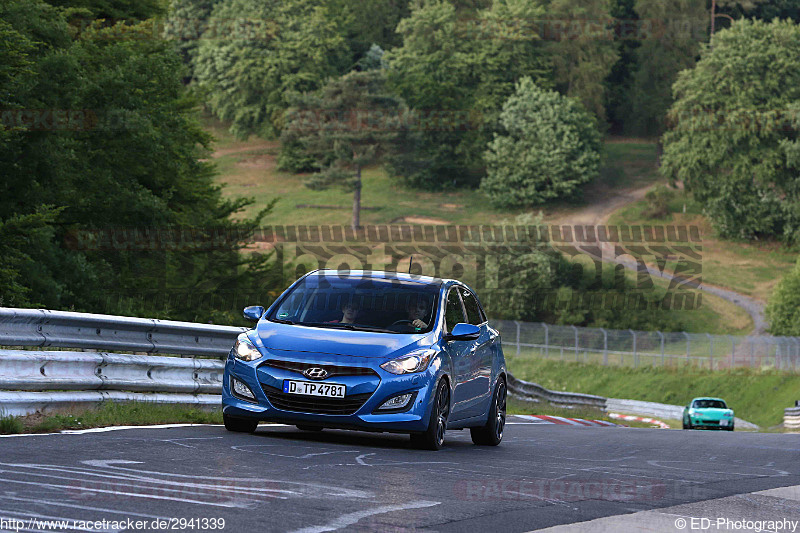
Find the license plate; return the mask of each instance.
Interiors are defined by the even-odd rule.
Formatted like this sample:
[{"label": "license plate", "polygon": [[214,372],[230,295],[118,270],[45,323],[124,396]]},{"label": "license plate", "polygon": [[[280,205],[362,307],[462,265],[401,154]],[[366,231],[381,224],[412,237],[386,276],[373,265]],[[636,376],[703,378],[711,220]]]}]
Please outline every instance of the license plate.
[{"label": "license plate", "polygon": [[331,398],[345,398],[346,385],[314,382],[310,382],[289,380],[284,380],[283,385],[283,393],[300,395],[326,397]]},{"label": "license plate", "polygon": [[722,426],[727,426],[728,424],[728,420],[723,420],[725,419],[721,420],[720,419],[719,425]]}]

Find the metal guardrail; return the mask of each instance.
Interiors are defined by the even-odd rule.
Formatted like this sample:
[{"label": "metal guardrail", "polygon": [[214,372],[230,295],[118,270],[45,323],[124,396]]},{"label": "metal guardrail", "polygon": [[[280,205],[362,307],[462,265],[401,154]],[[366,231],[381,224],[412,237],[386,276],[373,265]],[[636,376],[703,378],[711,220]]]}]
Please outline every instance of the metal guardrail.
[{"label": "metal guardrail", "polygon": [[84,406],[105,401],[154,401],[160,403],[219,405],[224,365],[223,361],[206,359],[69,351],[32,351],[8,350],[0,352],[0,411],[5,415],[23,415],[58,407]]},{"label": "metal guardrail", "polygon": [[76,348],[86,350],[128,351],[149,354],[172,354],[193,357],[189,358],[119,353],[68,351],[8,350],[0,351],[0,415],[22,415],[54,408],[83,407],[107,401],[147,401],[205,406],[219,406],[224,362],[205,357],[223,358],[229,352],[237,335],[247,328],[116,316],[43,310],[0,308],[0,346]]},{"label": "metal guardrail", "polygon": [[247,328],[118,316],[32,309],[0,308],[0,345],[9,346],[55,347],[138,352],[153,354],[173,354],[222,357],[228,353],[237,335]]},{"label": "metal guardrail", "polygon": [[606,410],[606,398],[588,394],[553,391],[547,389],[538,384],[517,379],[509,373],[508,378],[508,389],[511,394],[523,398],[523,399],[536,401],[543,400],[553,405],[570,408],[578,406],[583,406]]}]

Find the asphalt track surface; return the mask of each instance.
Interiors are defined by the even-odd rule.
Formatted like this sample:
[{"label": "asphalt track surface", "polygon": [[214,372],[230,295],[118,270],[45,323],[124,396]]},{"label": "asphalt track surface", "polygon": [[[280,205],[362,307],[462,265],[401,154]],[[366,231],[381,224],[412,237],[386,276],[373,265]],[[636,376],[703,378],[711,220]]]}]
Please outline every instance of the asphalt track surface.
[{"label": "asphalt track surface", "polygon": [[[797,435],[546,425],[511,417],[500,447],[477,447],[471,443],[468,431],[448,431],[445,449],[435,452],[412,449],[407,436],[329,430],[310,434],[289,426],[261,425],[255,434],[233,434],[218,426],[131,429],[78,434],[57,434],[0,438],[0,520],[58,519],[108,521],[196,518],[225,518],[225,531],[404,531],[414,529],[433,531],[524,531],[694,503],[775,488],[800,485],[800,440]],[[784,512],[797,515],[799,503]]]}]

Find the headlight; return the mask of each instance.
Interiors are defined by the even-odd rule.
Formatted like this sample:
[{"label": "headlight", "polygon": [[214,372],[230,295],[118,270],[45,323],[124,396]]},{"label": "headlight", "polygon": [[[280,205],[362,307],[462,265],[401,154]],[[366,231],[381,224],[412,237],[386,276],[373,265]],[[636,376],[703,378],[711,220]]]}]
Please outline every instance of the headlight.
[{"label": "headlight", "polygon": [[390,373],[399,375],[409,373],[421,372],[425,370],[436,355],[436,350],[427,349],[413,352],[386,362],[379,366]]},{"label": "headlight", "polygon": [[694,409],[690,409],[689,408],[688,413],[690,416],[694,416],[695,415],[695,411]]},{"label": "headlight", "polygon": [[733,413],[732,412],[728,412],[723,415],[725,417],[733,417]]},{"label": "headlight", "polygon": [[237,339],[234,348],[235,357],[244,361],[253,361],[258,359],[263,356],[247,338],[246,334],[241,334]]}]

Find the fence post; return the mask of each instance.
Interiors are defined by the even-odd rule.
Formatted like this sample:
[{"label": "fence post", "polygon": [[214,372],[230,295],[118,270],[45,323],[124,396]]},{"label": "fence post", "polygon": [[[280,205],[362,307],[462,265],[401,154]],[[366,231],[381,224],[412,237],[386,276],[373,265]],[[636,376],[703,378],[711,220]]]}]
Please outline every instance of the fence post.
[{"label": "fence post", "polygon": [[633,350],[634,368],[638,368],[638,356],[636,342],[636,336],[635,332],[631,329],[627,330],[631,333],[633,341]]},{"label": "fence post", "polygon": [[796,348],[795,355],[792,365],[793,369],[797,371],[797,366],[798,360],[800,357],[800,339],[797,338],[799,337],[792,337],[792,341],[796,344]]},{"label": "fence post", "polygon": [[711,335],[712,334],[706,333],[707,338],[708,336],[709,342],[709,369],[713,371],[713,339]]},{"label": "fence post", "polygon": [[687,332],[682,332],[686,339],[686,360],[687,366],[690,362],[690,338]]},{"label": "fence post", "polygon": [[606,366],[608,365],[608,339],[607,332],[604,328],[600,328],[603,334],[604,338],[603,361],[603,365]]},{"label": "fence post", "polygon": [[577,363],[579,359],[578,350],[579,343],[578,340],[578,331],[576,326],[572,325],[571,327],[573,328],[574,334],[574,340],[575,340],[574,345],[575,359]]},{"label": "fence post", "polygon": [[520,322],[518,321],[514,321],[514,322],[516,326],[516,355],[520,355],[520,349],[521,351],[520,342]]},{"label": "fence post", "polygon": [[666,366],[665,365],[665,339],[663,333],[657,330],[656,332],[657,332],[660,338],[660,345],[661,359],[662,367]]},{"label": "fence post", "polygon": [[548,358],[549,356],[549,328],[547,324],[543,323],[542,324],[545,330],[545,357]]},{"label": "fence post", "polygon": [[735,338],[731,335],[729,335],[729,337],[731,341],[731,353],[730,364],[731,368],[735,368],[735,356],[736,342]]}]

